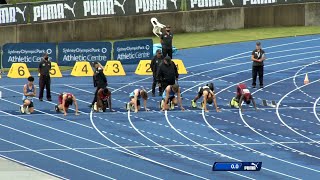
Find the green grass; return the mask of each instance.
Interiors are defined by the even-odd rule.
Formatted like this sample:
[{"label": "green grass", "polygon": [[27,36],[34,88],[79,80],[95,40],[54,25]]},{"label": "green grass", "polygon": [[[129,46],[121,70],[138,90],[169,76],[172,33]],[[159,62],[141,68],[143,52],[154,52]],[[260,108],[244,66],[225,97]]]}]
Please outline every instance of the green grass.
[{"label": "green grass", "polygon": [[[197,47],[204,46],[220,44],[248,41],[284,37],[288,37],[305,35],[316,34],[320,34],[320,27],[315,26],[305,27],[300,26],[298,27],[283,27],[261,28],[243,29],[233,30],[229,30],[195,33],[189,33],[175,34],[174,37],[173,43],[177,48],[181,49]],[[155,44],[159,42],[159,38],[155,37],[152,37]],[[144,37],[147,38],[151,38],[151,37]],[[174,27],[173,30],[174,33]]]},{"label": "green grass", "polygon": [[[173,44],[179,49],[184,49],[205,46],[221,44],[258,40],[274,38],[288,37],[317,34],[320,34],[320,26],[311,26],[307,27],[301,26],[296,27],[281,27],[259,28],[242,29],[230,30],[224,30],[207,32],[191,33],[186,33],[174,34]],[[145,37],[130,38],[118,39],[119,40],[131,40],[147,38],[152,38],[154,43],[160,43],[159,38],[155,36],[147,36]],[[118,40],[103,40],[106,41],[113,42]],[[174,28],[172,28],[173,32],[174,33]]]}]

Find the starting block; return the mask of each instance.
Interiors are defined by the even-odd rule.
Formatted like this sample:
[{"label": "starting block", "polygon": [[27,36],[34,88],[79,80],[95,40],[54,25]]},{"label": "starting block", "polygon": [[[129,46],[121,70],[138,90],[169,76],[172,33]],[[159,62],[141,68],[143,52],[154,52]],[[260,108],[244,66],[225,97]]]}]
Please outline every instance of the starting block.
[{"label": "starting block", "polygon": [[277,104],[275,100],[274,102],[272,99],[271,103],[268,103],[268,101],[263,99],[262,102],[262,104],[263,106],[276,107]]}]

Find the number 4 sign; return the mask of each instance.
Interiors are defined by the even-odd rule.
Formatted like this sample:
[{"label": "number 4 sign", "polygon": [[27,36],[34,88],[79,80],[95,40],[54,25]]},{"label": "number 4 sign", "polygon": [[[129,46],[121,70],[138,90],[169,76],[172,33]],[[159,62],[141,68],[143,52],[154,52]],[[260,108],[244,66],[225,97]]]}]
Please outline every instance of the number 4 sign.
[{"label": "number 4 sign", "polygon": [[72,76],[82,76],[80,77],[87,76],[93,76],[94,73],[91,66],[89,62],[76,62],[76,64],[75,64],[71,73]]}]

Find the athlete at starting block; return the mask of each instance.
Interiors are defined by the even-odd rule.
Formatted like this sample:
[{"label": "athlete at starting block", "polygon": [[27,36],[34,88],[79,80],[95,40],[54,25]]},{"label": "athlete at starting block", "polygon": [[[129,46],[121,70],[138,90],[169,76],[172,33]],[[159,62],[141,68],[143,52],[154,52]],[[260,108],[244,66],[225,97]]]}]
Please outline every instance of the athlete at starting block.
[{"label": "athlete at starting block", "polygon": [[245,84],[238,84],[237,87],[236,96],[230,101],[230,105],[231,107],[240,108],[243,113],[242,103],[245,102],[246,104],[250,104],[252,101],[252,103],[256,111],[257,109],[256,104],[253,97],[250,92],[247,88]]},{"label": "athlete at starting block", "polygon": [[206,103],[210,104],[214,103],[215,108],[217,112],[221,112],[217,105],[216,98],[214,91],[214,87],[213,83],[209,83],[211,84],[207,84],[206,86],[200,87],[199,88],[197,96],[191,101],[191,105],[193,108],[197,108],[197,103],[195,102],[203,96],[203,101],[201,103],[201,108],[203,108],[205,112],[209,112],[206,105],[208,104]]},{"label": "athlete at starting block", "polygon": [[131,110],[135,112],[136,114],[140,109],[140,98],[142,98],[143,99],[145,111],[149,111],[146,104],[147,104],[148,95],[146,91],[147,90],[141,89],[135,89],[134,91],[129,94],[130,100],[131,101],[126,104],[126,108],[129,112]]},{"label": "athlete at starting block", "polygon": [[28,76],[28,83],[24,85],[23,90],[23,96],[22,101],[23,99],[23,104],[20,108],[20,112],[23,114],[29,114],[34,112],[34,108],[33,97],[37,96],[36,95],[36,89],[34,85],[34,77],[30,76],[29,78]]},{"label": "athlete at starting block", "polygon": [[[185,110],[182,105],[181,95],[179,85],[175,85],[177,84],[173,85],[169,85],[166,87],[162,96],[162,99],[160,103],[160,107],[162,111],[169,110],[169,105],[170,103],[170,108],[171,110],[175,108],[173,107],[178,104],[178,100],[179,101],[180,107],[183,112]],[[176,99],[175,94],[177,94],[177,98]]]},{"label": "athlete at starting block", "polygon": [[93,106],[95,112],[106,112],[106,109],[109,108],[110,112],[113,112],[111,101],[111,91],[107,88],[100,88],[97,93],[97,102],[95,102],[94,107]]},{"label": "athlete at starting block", "polygon": [[56,113],[57,112],[63,112],[65,117],[66,115],[67,117],[67,113],[70,105],[74,104],[75,106],[75,115],[79,115],[78,110],[78,105],[76,99],[76,98],[73,94],[64,92],[65,93],[61,93],[58,97],[58,105],[55,106]]}]

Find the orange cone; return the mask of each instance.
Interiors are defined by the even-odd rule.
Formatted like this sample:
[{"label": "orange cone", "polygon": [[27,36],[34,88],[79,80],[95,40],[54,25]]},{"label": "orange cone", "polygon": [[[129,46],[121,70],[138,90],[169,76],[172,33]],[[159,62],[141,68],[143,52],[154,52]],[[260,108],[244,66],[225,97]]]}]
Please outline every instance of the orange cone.
[{"label": "orange cone", "polygon": [[307,72],[305,76],[304,83],[305,85],[309,83],[308,75]]}]

